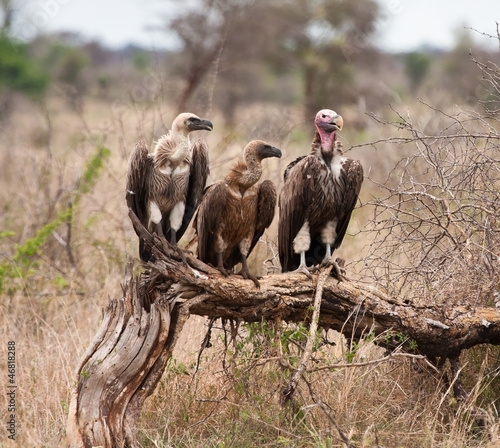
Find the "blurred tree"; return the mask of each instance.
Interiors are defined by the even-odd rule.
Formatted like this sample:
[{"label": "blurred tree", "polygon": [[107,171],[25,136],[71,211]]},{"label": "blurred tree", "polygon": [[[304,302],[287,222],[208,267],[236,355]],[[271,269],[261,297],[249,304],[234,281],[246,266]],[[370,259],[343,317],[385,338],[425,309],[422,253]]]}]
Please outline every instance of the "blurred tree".
[{"label": "blurred tree", "polygon": [[197,88],[209,70],[223,46],[227,27],[223,11],[224,7],[221,3],[211,0],[203,0],[201,5],[204,12],[189,11],[173,20],[168,26],[176,33],[182,44],[182,52],[183,58],[180,66],[176,67],[177,73],[181,75],[184,80],[184,86],[180,93],[177,104],[177,108],[179,112],[186,110],[187,104]]},{"label": "blurred tree", "polygon": [[456,31],[456,42],[455,46],[445,57],[443,61],[443,75],[442,79],[444,86],[442,87],[449,92],[449,96],[455,101],[464,102],[472,104],[478,102],[477,91],[481,84],[481,74],[477,69],[476,65],[471,61],[471,54],[476,58],[486,60],[487,56],[485,52],[475,42],[471,33],[468,29],[462,27]]},{"label": "blurred tree", "polygon": [[135,68],[139,71],[144,71],[150,64],[150,55],[145,51],[137,51],[132,54],[132,62]]},{"label": "blurred tree", "polygon": [[379,13],[378,4],[373,0],[319,0],[315,2],[299,1],[311,8],[306,25],[300,38],[296,43],[295,61],[302,73],[304,85],[305,107],[305,119],[311,121],[318,109],[325,107],[339,107],[348,103],[356,101],[358,95],[355,86],[355,63],[370,47],[369,39],[375,31],[375,21]]},{"label": "blurred tree", "polygon": [[80,107],[82,99],[88,88],[88,83],[84,76],[84,72],[90,63],[90,57],[86,50],[66,43],[57,37],[55,40],[51,40],[46,53],[43,59],[45,65],[50,72],[53,79],[58,85],[65,96],[67,103],[74,109]]},{"label": "blurred tree", "polygon": [[428,73],[430,67],[432,62],[432,58],[429,54],[418,52],[410,52],[405,57],[405,67],[407,75],[410,80],[412,90],[415,92],[422,82]]},{"label": "blurred tree", "polygon": [[11,114],[13,106],[13,92],[19,92],[29,97],[37,99],[41,98],[45,93],[48,83],[48,77],[41,65],[32,59],[29,54],[27,45],[21,44],[9,38],[4,34],[0,34],[0,119],[6,119]]},{"label": "blurred tree", "polygon": [[9,34],[15,12],[15,9],[13,0],[0,0],[0,16],[2,17],[2,21],[0,29],[0,33],[5,35]]},{"label": "blurred tree", "polygon": [[197,89],[209,72],[213,70],[217,77],[217,84],[223,87],[217,92],[227,119],[231,121],[238,101],[255,100],[266,96],[265,82],[266,68],[282,74],[298,72],[302,81],[306,118],[312,117],[318,108],[342,104],[355,100],[353,60],[360,57],[369,46],[369,38],[373,33],[378,11],[377,3],[373,0],[287,0],[255,1],[237,0],[224,1],[212,0],[199,0],[195,10],[186,11],[171,22],[168,27],[176,33],[182,44],[181,56],[174,70],[183,80],[184,84],[177,105],[179,110],[184,110]]}]

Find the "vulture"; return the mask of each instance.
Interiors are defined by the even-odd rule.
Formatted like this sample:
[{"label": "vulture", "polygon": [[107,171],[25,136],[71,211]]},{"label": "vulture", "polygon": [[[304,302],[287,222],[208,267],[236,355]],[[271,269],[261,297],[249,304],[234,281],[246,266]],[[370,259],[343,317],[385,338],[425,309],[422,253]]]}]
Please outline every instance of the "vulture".
[{"label": "vulture", "polygon": [[331,258],[332,252],[340,246],[345,234],[363,182],[363,170],[360,162],[344,157],[341,142],[336,140],[336,131],[341,130],[343,125],[343,118],[331,109],[319,110],[315,118],[316,131],[309,154],[296,159],[287,166],[284,173],[284,183],[279,199],[278,251],[283,273],[296,270],[310,276],[308,267],[322,263],[324,265],[332,264],[340,279],[340,268]]},{"label": "vulture", "polygon": [[266,229],[271,223],[274,216],[277,196],[275,185],[269,179],[257,185],[262,173],[262,160],[271,157],[281,157],[282,153],[279,149],[259,140],[254,140],[247,144],[243,152],[243,160],[237,161],[232,167],[224,179],[208,187],[205,192],[197,213],[194,224],[198,237],[198,258],[206,263],[210,263],[227,276],[229,271],[238,263],[242,262],[242,269],[240,273],[244,278],[250,279],[259,287],[259,281],[250,273],[247,263],[247,258]]},{"label": "vulture", "polygon": [[[200,139],[194,144],[190,139],[190,133],[199,130],[211,131],[213,127],[212,123],[191,113],[181,113],[173,121],[171,130],[157,141],[153,153],[149,154],[146,144],[140,140],[134,147],[129,160],[126,178],[126,198],[127,204],[148,231],[165,237],[174,247],[186,230],[203,194],[208,174],[208,149],[206,143]],[[152,260],[152,253],[141,238],[139,244],[140,259],[146,262]]]}]

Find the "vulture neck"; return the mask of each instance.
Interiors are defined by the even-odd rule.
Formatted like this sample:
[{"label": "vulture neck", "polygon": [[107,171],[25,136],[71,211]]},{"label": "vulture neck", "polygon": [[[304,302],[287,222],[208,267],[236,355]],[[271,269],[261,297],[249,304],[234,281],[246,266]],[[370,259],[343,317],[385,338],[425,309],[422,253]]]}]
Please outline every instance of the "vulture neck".
[{"label": "vulture neck", "polygon": [[242,161],[237,162],[231,169],[230,173],[226,176],[226,180],[233,188],[237,187],[242,194],[249,188],[259,181],[262,174],[262,168],[260,159],[255,154],[251,153],[245,155],[244,162]]},{"label": "vulture neck", "polygon": [[158,167],[163,167],[167,164],[176,166],[182,162],[185,158],[190,156],[191,152],[191,144],[187,130],[175,128],[159,140],[155,150],[155,162]]},{"label": "vulture neck", "polygon": [[174,163],[179,163],[190,154],[191,150],[191,143],[189,137],[189,131],[185,127],[179,128],[181,129],[175,128],[172,131],[172,137],[175,143],[175,152],[171,155],[170,160]]},{"label": "vulture neck", "polygon": [[335,150],[335,143],[336,137],[335,132],[328,133],[323,131],[316,130],[316,132],[312,144],[311,153],[319,157],[324,160],[327,164],[331,163],[333,158],[337,155],[342,155],[342,153]]}]

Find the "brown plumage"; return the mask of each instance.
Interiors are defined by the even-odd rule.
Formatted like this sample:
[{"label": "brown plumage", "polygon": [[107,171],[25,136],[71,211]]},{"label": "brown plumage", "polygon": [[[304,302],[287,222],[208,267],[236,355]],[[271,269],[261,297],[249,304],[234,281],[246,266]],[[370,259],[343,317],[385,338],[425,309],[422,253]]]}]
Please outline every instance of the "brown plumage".
[{"label": "brown plumage", "polygon": [[217,267],[224,275],[238,263],[242,263],[242,275],[253,280],[255,284],[259,286],[257,279],[250,273],[247,264],[247,258],[265,230],[271,223],[274,216],[277,195],[275,186],[271,181],[267,180],[257,185],[262,173],[261,161],[265,158],[272,157],[281,157],[281,151],[261,141],[256,140],[249,143],[244,150],[244,160],[236,162],[224,180],[218,182],[207,188],[199,207],[194,223],[198,236],[198,258]]},{"label": "brown plumage", "polygon": [[[181,238],[195,212],[203,193],[208,173],[208,149],[206,143],[201,139],[192,144],[188,135],[195,130],[212,130],[213,126],[211,122],[201,119],[192,113],[182,113],[175,119],[169,132],[158,140],[153,153],[149,155],[147,145],[141,140],[136,144],[129,160],[126,182],[126,198],[128,206],[137,216],[143,225],[150,231],[166,237],[174,246]],[[149,249],[141,239],[139,245],[140,260],[149,261],[152,257]]]},{"label": "brown plumage", "polygon": [[284,173],[284,184],[279,200],[278,250],[283,273],[298,269],[307,274],[307,266],[317,265],[322,262],[331,262],[331,253],[340,246],[345,234],[363,182],[363,170],[359,161],[345,158],[342,151],[342,144],[336,140],[335,130],[342,129],[343,119],[333,111],[325,109],[318,112],[315,119],[316,131],[311,150],[309,155],[300,157],[289,164]]}]

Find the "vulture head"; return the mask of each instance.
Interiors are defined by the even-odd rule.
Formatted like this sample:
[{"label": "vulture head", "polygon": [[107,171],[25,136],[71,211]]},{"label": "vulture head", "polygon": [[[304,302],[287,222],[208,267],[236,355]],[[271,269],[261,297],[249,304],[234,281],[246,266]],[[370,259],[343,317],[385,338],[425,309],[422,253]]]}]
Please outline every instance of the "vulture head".
[{"label": "vulture head", "polygon": [[253,140],[246,145],[243,151],[243,161],[237,161],[231,168],[229,173],[226,177],[226,181],[230,184],[237,184],[242,192],[256,183],[261,178],[262,170],[261,161],[266,158],[273,157],[281,158],[282,154],[281,150],[266,143],[266,142],[259,140]]},{"label": "vulture head", "polygon": [[316,115],[314,122],[321,139],[322,144],[322,148],[327,151],[332,151],[335,140],[335,132],[342,129],[343,125],[343,118],[334,111],[329,109],[324,109],[319,111]]},{"label": "vulture head", "polygon": [[338,130],[341,130],[343,126],[343,118],[334,111],[327,109],[323,109],[316,114],[315,123],[316,126],[320,132],[331,133]]},{"label": "vulture head", "polygon": [[266,143],[266,142],[259,140],[254,140],[249,142],[244,149],[243,154],[245,160],[253,159],[257,159],[260,161],[266,158],[273,157],[281,158],[282,154],[281,150]]},{"label": "vulture head", "polygon": [[187,134],[193,131],[202,130],[212,131],[213,125],[210,121],[200,118],[196,115],[191,113],[182,113],[177,116],[173,122],[172,126],[172,130],[177,133]]}]

